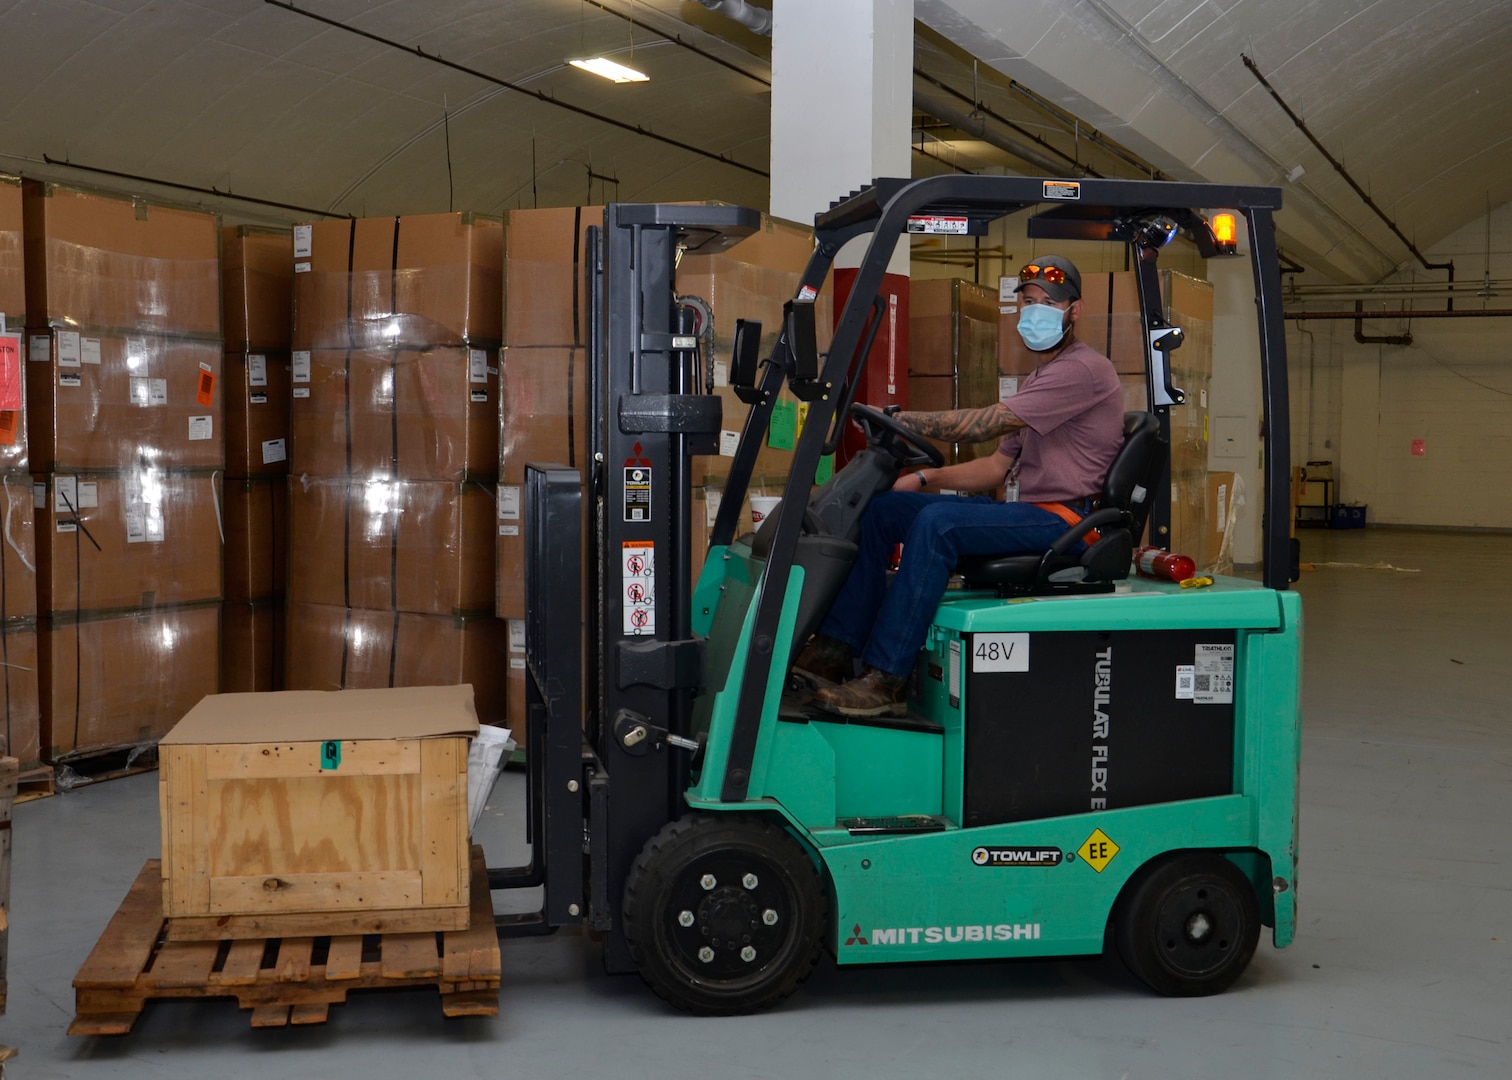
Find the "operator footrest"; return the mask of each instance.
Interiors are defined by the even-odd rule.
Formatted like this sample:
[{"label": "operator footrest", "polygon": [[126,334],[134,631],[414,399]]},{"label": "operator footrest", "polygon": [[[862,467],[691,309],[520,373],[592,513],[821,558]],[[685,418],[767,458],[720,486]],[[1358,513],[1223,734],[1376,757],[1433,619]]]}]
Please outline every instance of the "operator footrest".
[{"label": "operator footrest", "polygon": [[945,817],[926,815],[900,815],[876,817],[857,817],[841,819],[837,822],[838,826],[847,830],[852,835],[887,835],[911,833],[925,833],[946,831],[949,823]]}]

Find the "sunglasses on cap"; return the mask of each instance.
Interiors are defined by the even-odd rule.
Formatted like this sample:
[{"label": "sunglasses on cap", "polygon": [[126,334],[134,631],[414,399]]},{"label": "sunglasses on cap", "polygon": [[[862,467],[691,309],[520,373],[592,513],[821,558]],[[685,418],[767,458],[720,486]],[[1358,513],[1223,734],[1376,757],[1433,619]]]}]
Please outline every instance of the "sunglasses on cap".
[{"label": "sunglasses on cap", "polygon": [[1062,269],[1052,265],[1042,266],[1032,263],[1020,268],[1019,277],[1021,283],[1028,282],[1038,279],[1057,285],[1065,283],[1067,279],[1067,273]]}]

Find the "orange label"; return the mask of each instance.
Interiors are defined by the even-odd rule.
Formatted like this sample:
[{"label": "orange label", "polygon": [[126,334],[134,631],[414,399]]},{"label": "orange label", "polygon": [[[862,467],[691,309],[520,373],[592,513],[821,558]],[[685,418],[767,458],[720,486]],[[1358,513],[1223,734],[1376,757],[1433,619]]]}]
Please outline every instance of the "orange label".
[{"label": "orange label", "polygon": [[0,410],[19,410],[22,406],[21,393],[20,338],[13,336],[0,337]]},{"label": "orange label", "polygon": [[200,406],[209,407],[213,404],[213,399],[216,377],[212,371],[201,370],[199,376],[198,391],[195,399]]},{"label": "orange label", "polygon": [[17,437],[19,412],[14,410],[2,410],[0,414],[0,445],[10,446],[15,445]]}]

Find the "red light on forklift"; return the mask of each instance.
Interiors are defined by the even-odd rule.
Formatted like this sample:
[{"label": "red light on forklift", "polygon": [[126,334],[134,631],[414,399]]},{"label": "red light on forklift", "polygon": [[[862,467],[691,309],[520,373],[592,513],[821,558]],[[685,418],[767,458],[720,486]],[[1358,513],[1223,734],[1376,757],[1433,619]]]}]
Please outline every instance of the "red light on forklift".
[{"label": "red light on forklift", "polygon": [[1234,254],[1237,247],[1237,228],[1235,216],[1230,213],[1220,213],[1214,215],[1211,222],[1211,226],[1215,241],[1220,252],[1226,254]]}]

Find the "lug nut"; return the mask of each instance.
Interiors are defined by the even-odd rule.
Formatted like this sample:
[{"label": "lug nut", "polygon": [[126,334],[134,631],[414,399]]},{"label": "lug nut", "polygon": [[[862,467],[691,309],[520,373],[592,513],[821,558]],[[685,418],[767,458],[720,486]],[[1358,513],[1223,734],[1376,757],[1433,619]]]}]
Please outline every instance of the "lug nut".
[{"label": "lug nut", "polygon": [[779,917],[777,912],[770,908],[763,911],[762,916],[762,920],[765,925],[770,926],[775,925],[778,921]]},{"label": "lug nut", "polygon": [[680,925],[685,928],[690,927],[694,924],[695,918],[693,912],[689,910],[685,910],[680,912],[677,918]]},{"label": "lug nut", "polygon": [[755,960],[757,954],[755,949],[751,946],[747,945],[741,951],[740,955],[743,961],[749,963]]},{"label": "lug nut", "polygon": [[759,882],[757,876],[751,873],[746,873],[741,881],[745,889],[749,890],[753,890],[758,886]]},{"label": "lug nut", "polygon": [[717,880],[713,874],[704,874],[700,880],[701,887],[706,891],[712,891],[717,885]]},{"label": "lug nut", "polygon": [[709,963],[713,961],[715,957],[714,950],[708,946],[700,947],[698,954],[699,960],[704,963]]}]

